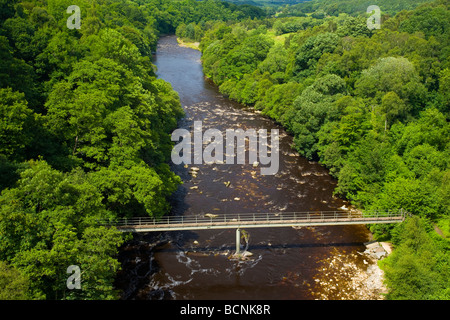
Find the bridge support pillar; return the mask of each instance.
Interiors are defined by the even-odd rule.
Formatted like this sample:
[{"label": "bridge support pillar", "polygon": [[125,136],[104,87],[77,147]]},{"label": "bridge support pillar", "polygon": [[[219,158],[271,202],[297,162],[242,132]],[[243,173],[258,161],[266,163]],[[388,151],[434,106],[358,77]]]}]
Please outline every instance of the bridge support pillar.
[{"label": "bridge support pillar", "polygon": [[237,230],[236,228],[236,255],[239,255],[240,253],[240,241],[241,235],[239,227]]}]

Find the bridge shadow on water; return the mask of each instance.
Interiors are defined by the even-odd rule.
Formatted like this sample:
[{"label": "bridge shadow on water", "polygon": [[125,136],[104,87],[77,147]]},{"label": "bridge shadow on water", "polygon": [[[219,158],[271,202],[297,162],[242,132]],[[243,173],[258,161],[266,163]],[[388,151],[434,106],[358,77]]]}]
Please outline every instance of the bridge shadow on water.
[{"label": "bridge shadow on water", "polygon": [[[169,242],[172,244],[169,246],[167,241],[155,245],[154,252],[163,252],[167,253],[180,251],[196,253],[209,253],[214,254],[218,252],[228,251],[232,252],[236,250],[236,244],[224,244],[219,246],[209,245],[194,244],[190,241],[199,237],[196,233],[188,231],[165,231],[168,233],[179,233],[178,237],[169,237],[173,239],[177,238],[176,242]],[[364,247],[364,243],[360,242],[344,242],[346,241],[321,242],[318,239],[318,242],[296,243],[262,243],[252,244],[250,241],[247,251],[257,251],[287,249],[321,248],[340,247],[356,248],[357,247]],[[241,248],[245,247],[245,243],[241,243]],[[229,240],[231,241],[235,239],[234,238]]]}]

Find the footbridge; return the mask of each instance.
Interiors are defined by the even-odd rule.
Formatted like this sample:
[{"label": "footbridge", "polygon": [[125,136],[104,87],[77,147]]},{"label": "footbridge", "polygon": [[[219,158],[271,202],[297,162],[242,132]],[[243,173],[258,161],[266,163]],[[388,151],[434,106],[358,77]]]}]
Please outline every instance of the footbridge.
[{"label": "footbridge", "polygon": [[363,224],[388,223],[398,223],[404,221],[405,217],[405,212],[401,210],[397,212],[379,212],[357,213],[338,211],[296,212],[256,213],[230,214],[210,214],[190,216],[167,216],[157,219],[146,217],[140,217],[120,219],[113,224],[119,230],[125,232],[144,232],[167,231],[194,230],[217,229],[257,228],[276,227],[291,227],[295,226],[300,227]]},{"label": "footbridge", "polygon": [[329,226],[346,225],[392,223],[399,223],[404,221],[407,213],[406,211],[401,210],[393,212],[379,212],[325,211],[303,212],[250,213],[234,214],[210,214],[186,216],[167,216],[156,219],[148,217],[123,218],[118,220],[113,223],[101,223],[108,225],[114,225],[119,231],[136,233],[137,232],[175,231],[190,230],[227,229],[236,229],[236,250],[239,254],[240,242],[240,228],[294,227]]}]

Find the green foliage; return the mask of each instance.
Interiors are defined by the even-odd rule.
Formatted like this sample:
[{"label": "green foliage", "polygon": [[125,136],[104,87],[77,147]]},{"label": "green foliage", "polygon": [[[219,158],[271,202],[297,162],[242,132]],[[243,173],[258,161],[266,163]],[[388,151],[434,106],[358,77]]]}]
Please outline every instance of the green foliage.
[{"label": "green foliage", "polygon": [[335,104],[337,109],[343,111],[339,121],[331,121],[324,124],[317,134],[318,142],[317,146],[319,159],[325,165],[330,168],[330,173],[335,176],[338,176],[340,171],[343,167],[348,154],[355,150],[357,146],[357,142],[361,140],[367,132],[370,126],[367,120],[369,115],[365,108],[364,102],[360,99],[355,98],[351,96],[344,96],[336,100]]},{"label": "green foliage", "polygon": [[294,70],[294,76],[298,79],[306,78],[312,74],[317,62],[321,56],[325,53],[332,53],[335,49],[338,44],[339,38],[336,34],[327,32],[328,33],[321,33],[315,36],[308,38],[296,53],[295,65]]},{"label": "green foliage", "polygon": [[0,153],[6,156],[11,160],[24,160],[26,147],[31,143],[31,136],[29,130],[33,123],[33,112],[29,109],[23,93],[18,92],[14,92],[9,88],[5,89],[0,89],[0,139],[2,142],[0,146]]},{"label": "green foliage", "polygon": [[293,108],[288,111],[284,116],[284,122],[288,130],[294,132],[294,142],[297,150],[303,155],[309,158],[314,158],[317,154],[318,148],[317,144],[318,140],[317,133],[321,126],[326,122],[337,120],[341,111],[334,102],[343,94],[346,92],[345,82],[337,75],[330,74],[316,80],[311,86],[307,87],[293,103]]},{"label": "green foliage", "polygon": [[[256,69],[259,63],[265,60],[270,49],[273,45],[273,41],[267,35],[257,32],[247,32],[239,25],[233,29],[231,34],[225,36],[221,42],[213,42],[204,49],[202,58],[205,63],[205,73],[212,78],[216,83],[221,84],[228,80],[241,80],[245,74],[250,74]],[[217,32],[221,30],[221,26],[218,26]],[[220,55],[222,59],[218,59]],[[212,60],[214,62],[211,66]]]},{"label": "green foliage", "polygon": [[450,95],[449,90],[447,90],[450,86],[450,68],[445,68],[447,69],[442,70],[440,74],[439,85],[439,93],[442,97],[441,103],[440,103],[438,107],[441,112],[445,113],[447,117],[449,116],[450,108]]},{"label": "green foliage", "polygon": [[399,30],[407,32],[411,34],[419,31],[424,33],[427,38],[432,36],[445,41],[449,41],[450,23],[450,14],[448,10],[447,11],[444,5],[434,7],[428,6],[423,6],[412,12],[405,20],[400,23]]},{"label": "green foliage", "polygon": [[287,67],[288,61],[288,53],[286,49],[280,44],[276,44],[272,47],[271,47],[265,59],[258,65],[258,69],[259,69],[261,73],[268,72],[274,80],[275,80],[279,83],[283,83],[285,80],[285,72]]},{"label": "green foliage", "polygon": [[[250,19],[261,18],[266,15],[264,10],[256,7],[243,4],[235,4],[223,1],[211,0],[202,1],[188,0],[175,1],[171,0],[150,0],[145,3],[148,14],[155,18],[156,28],[163,33],[175,33],[177,30],[177,35],[195,40],[192,36],[200,29],[194,30],[194,29],[211,21],[237,21],[245,19]],[[184,33],[189,26],[188,34]]]},{"label": "green foliage", "polygon": [[[338,2],[331,0],[312,0],[301,3],[286,6],[282,9],[281,14],[286,15],[293,15],[313,13],[317,15],[323,14],[325,11],[327,15],[337,16],[343,13],[355,15],[365,13],[368,7],[374,3],[369,0],[342,0]],[[428,0],[398,0],[394,1],[388,0],[378,0],[376,4],[380,7],[383,12],[393,15],[403,10],[411,10],[421,4],[428,2]]]},{"label": "green foliage", "polygon": [[[96,220],[114,217],[113,212],[107,210],[102,202],[103,197],[101,193],[89,180],[88,176],[81,169],[76,169],[69,173],[63,173],[52,168],[43,160],[28,162],[29,167],[22,172],[16,187],[4,190],[0,197],[0,228],[2,233],[0,256],[3,261],[8,261],[30,280],[30,288],[33,298],[43,298],[60,299],[70,294],[65,286],[66,270],[69,265],[78,265],[86,270],[83,280],[86,286],[92,286],[92,290],[82,292],[81,295],[92,295],[92,298],[111,297],[115,272],[119,263],[113,258],[124,239],[122,234],[116,230],[96,227]],[[91,233],[96,234],[96,241],[92,238]],[[100,247],[96,242],[103,242]]]},{"label": "green foliage", "polygon": [[420,82],[419,77],[414,68],[413,64],[404,58],[399,58],[390,57],[381,59],[372,67],[362,72],[360,79],[355,85],[355,94],[373,99],[371,103],[381,104],[382,109],[390,121],[396,118],[405,118],[410,113],[419,109],[423,105],[426,89]]},{"label": "green foliage", "polygon": [[0,34],[0,87],[5,88],[9,87],[16,91],[24,92],[28,101],[35,107],[37,103],[36,98],[37,100],[38,95],[35,82],[36,77],[32,67],[23,60],[14,56],[14,50],[9,43],[8,39]]},{"label": "green foliage", "polygon": [[398,245],[390,256],[381,262],[384,270],[387,284],[391,289],[387,296],[388,299],[399,300],[427,300],[436,299],[447,300],[450,298],[449,285],[450,274],[448,250],[450,243],[444,240],[436,238],[433,236],[429,226],[424,220],[417,217],[411,217],[397,230],[396,239]]},{"label": "green foliage", "polygon": [[281,35],[286,33],[290,33],[297,32],[301,30],[305,30],[321,24],[323,23],[322,21],[315,19],[311,17],[295,17],[291,18],[281,18],[277,19],[273,26],[276,35]]},{"label": "green foliage", "polygon": [[263,114],[267,115],[276,121],[280,123],[284,121],[284,115],[291,107],[295,98],[300,94],[302,90],[302,86],[295,82],[287,82],[289,83],[277,84],[273,85],[269,88],[267,90],[265,94],[261,100],[257,101],[255,107],[262,110]]},{"label": "green foliage", "polygon": [[201,39],[204,33],[203,29],[202,29],[201,25],[198,25],[193,22],[187,25],[183,23],[178,26],[176,30],[176,33],[177,37],[185,39],[189,41],[194,41],[199,42]]},{"label": "green foliage", "polygon": [[[1,296],[8,299],[117,299],[119,294],[114,287],[114,278],[119,267],[117,251],[127,237],[113,228],[99,227],[98,220],[111,221],[119,217],[129,217],[134,215],[161,216],[169,211],[168,198],[182,181],[168,167],[172,145],[170,134],[183,114],[178,95],[166,81],[156,79],[150,55],[156,46],[161,11],[153,12],[156,1],[149,1],[142,5],[132,1],[78,1],[82,14],[81,30],[68,30],[66,8],[74,3],[64,0],[45,1],[18,1],[13,7],[2,3],[2,19],[0,25],[1,60],[0,65],[0,224]],[[66,286],[67,268],[72,264],[81,268],[82,290],[68,290]],[[185,17],[186,9],[180,7],[171,23],[177,23],[179,18],[195,19],[192,12]],[[220,7],[217,2],[209,2],[205,13],[213,7]],[[166,7],[174,2],[164,1]]]},{"label": "green foliage", "polygon": [[8,265],[8,264],[0,260],[0,300],[23,300],[28,299],[28,294],[29,284],[27,279],[23,275],[19,273],[17,269]]}]

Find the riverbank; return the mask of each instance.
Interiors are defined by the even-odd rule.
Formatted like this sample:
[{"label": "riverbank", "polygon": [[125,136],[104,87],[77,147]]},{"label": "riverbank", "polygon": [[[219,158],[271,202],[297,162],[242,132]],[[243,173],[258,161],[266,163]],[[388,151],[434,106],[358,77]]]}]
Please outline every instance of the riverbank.
[{"label": "riverbank", "polygon": [[183,40],[178,37],[177,38],[177,42],[181,47],[185,47],[200,51],[199,45],[201,44],[198,42],[188,42]]},{"label": "riverbank", "polygon": [[384,296],[389,291],[384,284],[384,271],[379,267],[378,262],[388,256],[392,251],[391,245],[387,243],[372,241],[365,244],[365,250],[362,252],[353,253],[345,255],[340,253],[336,250],[336,254],[322,261],[322,265],[319,269],[320,273],[315,279],[316,283],[320,289],[311,293],[316,300],[384,300]]}]

